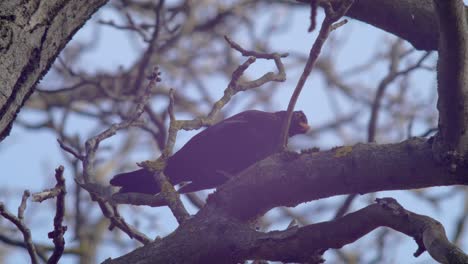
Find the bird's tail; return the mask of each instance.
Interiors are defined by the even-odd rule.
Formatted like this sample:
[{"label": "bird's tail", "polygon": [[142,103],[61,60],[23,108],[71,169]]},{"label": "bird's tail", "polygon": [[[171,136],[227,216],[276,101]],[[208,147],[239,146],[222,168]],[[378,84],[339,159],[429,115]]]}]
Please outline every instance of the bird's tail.
[{"label": "bird's tail", "polygon": [[160,192],[160,188],[153,178],[153,172],[143,169],[125,173],[118,174],[113,177],[110,181],[110,185],[122,187],[119,191],[121,193],[135,192],[140,193],[152,194],[156,194]]}]

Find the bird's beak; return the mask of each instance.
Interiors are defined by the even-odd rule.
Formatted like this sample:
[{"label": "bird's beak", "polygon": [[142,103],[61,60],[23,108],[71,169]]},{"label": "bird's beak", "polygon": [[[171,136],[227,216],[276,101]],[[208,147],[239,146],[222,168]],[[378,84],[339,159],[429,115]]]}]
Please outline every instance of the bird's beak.
[{"label": "bird's beak", "polygon": [[302,134],[303,133],[306,133],[310,128],[310,126],[305,122],[300,122],[299,125],[301,129]]}]

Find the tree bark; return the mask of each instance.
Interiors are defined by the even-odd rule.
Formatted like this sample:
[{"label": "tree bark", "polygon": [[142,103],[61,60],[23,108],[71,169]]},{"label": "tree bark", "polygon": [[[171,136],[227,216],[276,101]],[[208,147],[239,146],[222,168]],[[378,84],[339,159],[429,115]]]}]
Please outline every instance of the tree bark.
[{"label": "tree bark", "polygon": [[468,74],[468,27],[464,3],[460,0],[451,0],[443,1],[435,0],[436,12],[438,20],[440,37],[439,41],[437,73],[438,87],[438,100],[437,107],[439,111],[439,132],[436,138],[435,151],[435,155],[441,160],[446,160],[456,166],[467,161],[468,147]]},{"label": "tree bark", "polygon": [[0,1],[0,8],[0,129],[0,142],[8,135],[17,114],[25,102],[34,90],[35,86],[48,70],[59,53],[77,31],[107,0],[75,1],[65,0],[43,1]]}]

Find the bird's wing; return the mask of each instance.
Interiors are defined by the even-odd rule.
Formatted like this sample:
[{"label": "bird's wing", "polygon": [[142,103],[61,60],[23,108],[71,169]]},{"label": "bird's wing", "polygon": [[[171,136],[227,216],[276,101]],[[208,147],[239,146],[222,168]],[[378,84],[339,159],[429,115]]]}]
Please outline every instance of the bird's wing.
[{"label": "bird's wing", "polygon": [[272,114],[264,112],[252,110],[241,113],[220,122],[210,127],[196,135],[191,139],[176,153],[169,159],[166,174],[177,183],[183,181],[201,181],[204,183],[208,183],[219,181],[222,176],[218,175],[220,170],[229,173],[236,173],[258,159],[262,155],[261,153],[269,152],[272,144],[269,136],[264,134],[269,130],[262,123],[265,118],[269,118]]}]

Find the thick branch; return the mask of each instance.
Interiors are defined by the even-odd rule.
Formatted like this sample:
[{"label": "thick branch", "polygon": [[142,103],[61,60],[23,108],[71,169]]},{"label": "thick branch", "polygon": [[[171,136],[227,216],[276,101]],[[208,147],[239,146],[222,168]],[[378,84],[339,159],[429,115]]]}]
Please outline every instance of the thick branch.
[{"label": "thick branch", "polygon": [[[356,19],[369,24],[393,34],[410,42],[416,49],[425,50],[437,50],[438,42],[437,22],[435,17],[433,4],[432,0],[420,0],[416,1],[410,0],[356,0],[352,7],[351,7],[345,16]],[[323,7],[330,0],[319,0],[319,4]],[[296,0],[300,2],[309,3],[309,0]],[[332,0],[332,2],[341,2],[337,0]],[[305,5],[304,8],[310,7]]]},{"label": "thick branch", "polygon": [[219,188],[214,194],[210,196],[206,207],[213,206],[227,211],[229,215],[243,219],[250,219],[271,209],[278,206],[294,206],[303,202],[344,194],[358,193],[362,194],[385,190],[401,190],[446,185],[467,184],[468,180],[466,176],[468,172],[466,168],[461,168],[453,173],[448,167],[440,166],[433,158],[431,141],[418,138],[414,138],[397,144],[357,144],[353,146],[340,147],[327,151],[298,154],[294,153],[282,153],[273,155],[266,159],[251,166]]},{"label": "thick branch", "polygon": [[294,227],[283,231],[276,231],[265,233],[256,231],[246,224],[222,215],[218,215],[216,211],[203,212],[183,225],[171,235],[164,239],[153,243],[107,263],[165,263],[169,262],[180,263],[190,262],[195,263],[204,263],[211,262],[215,259],[220,263],[237,263],[247,259],[261,259],[290,262],[300,262],[315,263],[319,261],[322,253],[331,248],[340,248],[357,240],[377,228],[383,226],[389,227],[414,238],[419,247],[414,256],[418,256],[427,250],[433,258],[443,263],[466,263],[467,257],[461,250],[447,240],[443,226],[437,221],[429,217],[416,214],[406,210],[392,198],[377,199],[377,203],[333,221],[324,222],[306,226],[301,228]]},{"label": "thick branch", "polygon": [[464,4],[462,0],[452,0],[448,1],[434,1],[439,22],[439,30],[440,34],[439,43],[438,77],[438,92],[439,98],[437,106],[439,113],[439,133],[437,138],[438,152],[454,151],[463,156],[468,152],[468,74],[468,51],[468,27]]},{"label": "thick branch", "polygon": [[20,7],[16,2],[8,1],[0,1],[0,32],[2,36],[0,44],[0,142],[8,135],[17,113],[33,91],[36,84],[48,70],[56,57],[66,44],[76,32],[107,0],[96,0],[88,1],[84,4],[78,1],[54,0],[56,1],[23,1]]},{"label": "thick branch", "polygon": [[442,263],[466,263],[468,257],[457,247],[448,241],[443,227],[438,221],[426,216],[407,211],[392,198],[377,199],[377,203],[333,221],[318,223],[294,230],[278,231],[268,233],[261,239],[256,239],[256,257],[263,259],[287,261],[306,261],[311,251],[316,250],[326,250],[330,248],[340,248],[357,240],[377,228],[383,226],[389,227],[414,238],[418,246],[416,257],[427,250],[433,258]]},{"label": "thick branch", "polygon": [[[291,153],[276,154],[252,166],[223,186],[219,187],[217,192],[209,197],[215,201],[207,206],[221,207],[240,218],[250,218],[262,213],[276,206],[293,206],[303,202],[319,199],[341,194],[366,193],[384,190],[410,189],[444,185],[467,184],[468,179],[462,175],[468,173],[465,168],[453,174],[449,166],[440,166],[433,157],[432,148],[432,140],[427,141],[420,138],[414,138],[403,142],[395,144],[378,145],[373,143],[335,148],[329,151],[317,152],[312,149],[303,151],[303,154]],[[124,194],[116,202],[138,205],[161,206],[162,201],[157,197],[140,194]]]}]

